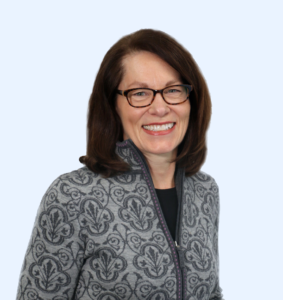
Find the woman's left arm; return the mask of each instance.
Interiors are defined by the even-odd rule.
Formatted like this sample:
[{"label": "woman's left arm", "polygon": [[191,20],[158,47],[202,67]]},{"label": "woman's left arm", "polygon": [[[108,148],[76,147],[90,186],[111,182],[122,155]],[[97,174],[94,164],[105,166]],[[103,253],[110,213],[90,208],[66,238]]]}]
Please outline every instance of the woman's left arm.
[{"label": "woman's left arm", "polygon": [[216,219],[214,229],[214,247],[216,250],[216,255],[217,271],[217,275],[215,287],[210,296],[209,300],[224,300],[222,292],[222,288],[220,287],[219,278],[219,261],[218,240],[219,226],[220,208],[220,204],[219,189],[218,185],[214,179],[214,190],[216,197],[215,196],[216,204],[215,202],[216,210]]}]

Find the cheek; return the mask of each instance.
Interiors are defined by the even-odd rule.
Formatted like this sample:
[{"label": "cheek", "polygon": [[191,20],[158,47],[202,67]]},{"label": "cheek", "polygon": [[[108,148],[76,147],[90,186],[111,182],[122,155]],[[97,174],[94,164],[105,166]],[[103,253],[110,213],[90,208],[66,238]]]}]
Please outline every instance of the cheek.
[{"label": "cheek", "polygon": [[117,112],[121,120],[122,125],[123,129],[124,138],[129,138],[138,128],[139,127],[140,113],[131,109],[131,107],[118,107],[117,110]]},{"label": "cheek", "polygon": [[135,131],[139,129],[141,127],[142,123],[143,113],[144,115],[145,110],[140,109],[136,109],[129,106],[127,109],[125,109],[119,114],[125,131]]}]

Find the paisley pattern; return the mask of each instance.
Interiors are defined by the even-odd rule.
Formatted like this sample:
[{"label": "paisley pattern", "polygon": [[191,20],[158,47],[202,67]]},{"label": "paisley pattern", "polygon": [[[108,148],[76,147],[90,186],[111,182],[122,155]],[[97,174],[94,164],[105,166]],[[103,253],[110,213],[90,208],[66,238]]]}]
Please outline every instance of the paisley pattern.
[{"label": "paisley pattern", "polygon": [[67,173],[60,176],[61,178],[66,180],[70,183],[75,185],[76,186],[87,186],[92,184],[93,183],[93,179],[97,177],[98,175],[94,173],[89,170],[83,170],[83,168],[77,170],[72,172],[72,174]]},{"label": "paisley pattern", "polygon": [[167,274],[168,266],[172,264],[172,259],[170,254],[163,251],[162,248],[156,245],[150,243],[142,246],[140,255],[135,256],[134,260],[133,262],[136,268],[140,270],[143,270],[147,277],[152,278],[161,278]]},{"label": "paisley pattern", "polygon": [[53,244],[56,245],[62,244],[65,239],[71,237],[73,233],[73,226],[67,222],[67,216],[65,212],[59,207],[55,206],[51,206],[47,211],[42,213],[39,218],[39,226],[41,227],[44,237],[48,242]]},{"label": "paisley pattern", "polygon": [[44,256],[39,259],[40,260],[36,263],[31,264],[29,271],[30,276],[35,279],[35,283],[36,287],[42,291],[53,292],[53,293],[59,291],[62,286],[67,286],[70,282],[70,277],[67,273],[63,272],[60,264],[55,260],[52,257]]},{"label": "paisley pattern", "polygon": [[[117,154],[133,168],[131,169],[140,169],[140,167],[139,162],[135,159],[133,151],[128,147],[117,147],[116,150]],[[119,176],[118,177],[119,179]]]},{"label": "paisley pattern", "polygon": [[153,222],[152,222],[155,218],[156,220],[156,215],[152,206],[148,205],[146,205],[145,201],[141,198],[137,196],[130,196],[125,199],[124,204],[124,208],[120,208],[119,213],[119,217],[125,222],[129,223],[132,227],[138,231],[148,231],[152,228]]},{"label": "paisley pattern", "polygon": [[204,245],[200,240],[196,239],[192,239],[188,244],[188,249],[185,253],[185,258],[188,263],[192,264],[193,268],[198,271],[202,272],[207,271],[211,269],[212,259],[212,254],[209,248],[204,246]]},{"label": "paisley pattern", "polygon": [[119,273],[125,270],[127,266],[127,263],[125,258],[121,257],[117,257],[115,253],[112,249],[103,248],[97,251],[96,251],[94,255],[90,261],[90,266],[93,271],[96,272],[97,277],[100,281],[107,282],[115,281],[118,277]]},{"label": "paisley pattern", "polygon": [[135,182],[136,180],[136,175],[134,174],[125,174],[117,176],[116,175],[115,180],[116,182],[122,184],[131,184]]},{"label": "paisley pattern", "polygon": [[18,289],[17,300],[70,300],[132,300],[136,299],[151,300],[213,300],[223,300],[219,280],[218,235],[219,213],[219,189],[214,179],[209,175],[201,171],[190,177],[184,177],[175,185],[183,190],[182,194],[180,214],[179,245],[178,254],[161,212],[161,208],[156,197],[144,160],[136,147],[129,140],[117,144],[116,153],[131,166],[132,170],[124,174],[106,179],[84,167],[62,175],[54,180],[42,198],[22,269]]},{"label": "paisley pattern", "polygon": [[216,221],[214,219],[217,215],[218,214],[216,201],[215,198],[214,194],[212,192],[208,192],[205,196],[201,207],[204,214],[208,216],[211,220],[212,222]]},{"label": "paisley pattern", "polygon": [[108,209],[103,207],[99,202],[94,199],[85,199],[82,203],[81,207],[82,207],[80,216],[79,217],[79,221],[81,228],[86,228],[87,230],[90,234],[95,236],[102,235],[107,232],[109,227],[109,223],[113,222],[114,218],[113,213]]},{"label": "paisley pattern", "polygon": [[190,227],[194,227],[196,224],[197,218],[199,214],[199,211],[197,207],[194,202],[193,195],[186,193],[185,193],[184,197],[185,202],[184,211],[184,218],[187,226]]}]

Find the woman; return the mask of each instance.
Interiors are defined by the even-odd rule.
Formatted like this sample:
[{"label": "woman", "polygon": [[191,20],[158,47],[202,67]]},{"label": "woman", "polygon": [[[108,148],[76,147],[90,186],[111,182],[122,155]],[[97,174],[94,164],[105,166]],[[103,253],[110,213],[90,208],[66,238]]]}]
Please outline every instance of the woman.
[{"label": "woman", "polygon": [[41,202],[32,236],[21,273],[17,299],[83,299],[113,300],[118,299],[222,299],[219,277],[218,242],[219,200],[218,187],[213,177],[199,170],[206,157],[205,135],[208,128],[211,114],[210,96],[204,79],[191,55],[175,40],[161,31],[149,30],[140,30],[121,39],[108,51],[99,69],[89,101],[87,155],[79,158],[86,166],[58,177],[49,187]]}]

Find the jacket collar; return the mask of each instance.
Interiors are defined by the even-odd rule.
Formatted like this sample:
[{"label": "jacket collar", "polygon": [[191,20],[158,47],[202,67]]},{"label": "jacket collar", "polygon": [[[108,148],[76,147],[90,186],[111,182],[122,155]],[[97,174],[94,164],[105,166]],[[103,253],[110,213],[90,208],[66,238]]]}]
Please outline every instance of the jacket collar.
[{"label": "jacket collar", "polygon": [[[142,173],[143,177],[146,181],[152,191],[155,189],[150,172],[146,159],[142,152],[136,146],[131,139],[129,139],[122,142],[116,142],[116,152],[123,161],[127,162],[131,167],[131,171],[127,174],[130,175],[136,173]],[[178,212],[176,228],[176,242],[179,243],[180,239],[180,232],[179,228],[180,226],[181,212],[181,208],[183,205],[183,186],[185,175],[185,170],[177,165],[176,163],[176,167],[174,176],[176,189],[177,193],[178,203]]]},{"label": "jacket collar", "polygon": [[[120,158],[126,162],[131,166],[132,170],[140,169],[143,165],[146,169],[146,170],[150,175],[149,167],[146,159],[142,152],[139,149],[130,138],[121,142],[117,142],[116,145],[116,152]],[[184,169],[179,167],[177,163],[176,165],[175,174],[175,183],[177,186],[177,181],[179,181],[183,179],[184,173]]]}]

